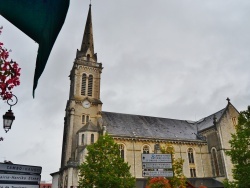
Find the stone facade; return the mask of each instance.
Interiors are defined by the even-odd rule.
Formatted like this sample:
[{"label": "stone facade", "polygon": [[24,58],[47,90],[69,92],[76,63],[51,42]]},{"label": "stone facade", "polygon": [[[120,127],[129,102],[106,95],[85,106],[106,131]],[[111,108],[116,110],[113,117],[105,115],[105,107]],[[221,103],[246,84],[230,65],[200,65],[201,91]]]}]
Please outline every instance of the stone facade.
[{"label": "stone facade", "polygon": [[86,146],[95,142],[101,134],[107,133],[112,136],[119,145],[124,154],[124,159],[131,167],[129,172],[138,179],[143,179],[141,155],[143,152],[150,153],[154,153],[156,144],[163,146],[167,144],[172,146],[175,151],[174,157],[184,159],[183,171],[185,176],[199,178],[210,177],[221,180],[225,178],[232,179],[232,170],[233,166],[229,157],[225,155],[225,151],[230,149],[229,141],[231,138],[231,133],[235,133],[235,127],[239,113],[229,101],[226,107],[219,111],[198,121],[176,120],[165,118],[160,118],[145,116],[122,114],[102,111],[102,103],[100,99],[100,85],[102,69],[102,64],[97,62],[97,56],[94,52],[93,34],[91,12],[91,6],[90,6],[82,43],[81,49],[77,51],[76,57],[70,75],[70,86],[69,99],[66,104],[62,150],[61,166],[58,172],[51,174],[54,178],[58,179],[58,187],[70,188],[71,186],[76,187],[79,179],[77,166],[83,162],[87,153]]}]

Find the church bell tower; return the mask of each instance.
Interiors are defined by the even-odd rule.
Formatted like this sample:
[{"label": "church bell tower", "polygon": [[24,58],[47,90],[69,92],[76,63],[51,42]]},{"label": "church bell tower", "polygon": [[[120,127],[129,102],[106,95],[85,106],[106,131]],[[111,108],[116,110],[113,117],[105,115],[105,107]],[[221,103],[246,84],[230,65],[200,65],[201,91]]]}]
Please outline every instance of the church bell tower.
[{"label": "church bell tower", "polygon": [[103,68],[101,63],[97,63],[97,55],[94,51],[93,30],[92,23],[91,6],[90,4],[81,46],[80,50],[77,50],[76,55],[70,75],[70,86],[69,99],[66,105],[64,123],[64,130],[62,150],[61,164],[59,180],[59,187],[69,188],[78,185],[78,171],[77,166],[84,161],[84,157],[86,154],[86,146],[93,143],[97,140],[102,129],[101,118],[102,103],[100,99],[100,89],[101,73]]}]

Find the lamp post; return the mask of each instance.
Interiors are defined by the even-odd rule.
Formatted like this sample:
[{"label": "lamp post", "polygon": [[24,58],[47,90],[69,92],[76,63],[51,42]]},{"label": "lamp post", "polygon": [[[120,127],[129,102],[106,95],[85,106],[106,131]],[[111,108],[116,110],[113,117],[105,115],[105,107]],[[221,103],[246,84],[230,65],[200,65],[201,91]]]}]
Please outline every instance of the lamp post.
[{"label": "lamp post", "polygon": [[14,113],[12,112],[11,107],[15,105],[18,101],[17,97],[14,95],[13,94],[14,100],[12,98],[7,100],[7,102],[10,107],[10,108],[3,116],[3,127],[6,133],[11,129],[12,124],[15,119]]}]

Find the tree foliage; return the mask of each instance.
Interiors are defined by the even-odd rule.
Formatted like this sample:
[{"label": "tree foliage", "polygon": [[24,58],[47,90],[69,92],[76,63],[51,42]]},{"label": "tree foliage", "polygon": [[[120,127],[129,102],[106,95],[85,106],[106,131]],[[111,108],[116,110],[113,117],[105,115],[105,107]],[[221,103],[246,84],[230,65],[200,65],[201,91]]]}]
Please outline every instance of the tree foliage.
[{"label": "tree foliage", "polygon": [[172,156],[172,168],[173,166],[174,177],[170,178],[169,178],[171,186],[173,187],[186,188],[186,178],[183,173],[183,166],[184,160],[180,158],[175,159],[174,156],[175,151],[173,147],[172,146],[167,144],[166,146],[162,146],[161,148],[161,152],[164,153],[173,155]]},{"label": "tree foliage", "polygon": [[114,142],[113,138],[107,135],[103,135],[105,136],[100,136],[97,142],[91,145],[87,146],[88,154],[86,157],[86,161],[82,163],[79,167],[80,174],[79,187],[84,188],[94,188],[92,187],[101,188],[131,188],[135,187],[135,178],[133,178],[129,171],[131,167],[120,157],[120,153],[118,145]]},{"label": "tree foliage", "polygon": [[233,177],[235,180],[235,182],[226,182],[229,186],[233,184],[236,188],[237,187],[241,188],[250,187],[250,134],[250,106],[247,107],[249,108],[245,111],[240,112],[240,114],[238,120],[238,124],[236,127],[236,133],[232,134],[232,138],[229,142],[231,146],[231,150],[227,151],[226,154],[230,156],[232,161],[234,165],[233,173]]}]

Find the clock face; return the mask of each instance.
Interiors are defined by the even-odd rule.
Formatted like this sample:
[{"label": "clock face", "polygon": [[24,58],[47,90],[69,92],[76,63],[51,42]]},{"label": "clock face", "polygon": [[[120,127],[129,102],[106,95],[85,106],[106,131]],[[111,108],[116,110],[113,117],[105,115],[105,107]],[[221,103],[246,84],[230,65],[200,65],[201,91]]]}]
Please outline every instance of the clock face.
[{"label": "clock face", "polygon": [[84,100],[82,103],[83,107],[85,108],[89,108],[91,105],[89,101],[88,100]]}]

